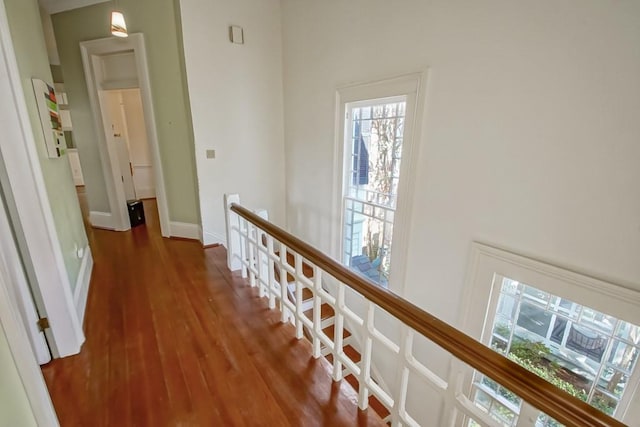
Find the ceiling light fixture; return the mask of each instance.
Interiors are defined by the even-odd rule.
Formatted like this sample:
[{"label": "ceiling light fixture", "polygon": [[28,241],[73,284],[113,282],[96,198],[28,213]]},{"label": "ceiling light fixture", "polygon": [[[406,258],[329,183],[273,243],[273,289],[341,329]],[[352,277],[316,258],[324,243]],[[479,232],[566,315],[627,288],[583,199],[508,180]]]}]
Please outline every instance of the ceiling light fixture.
[{"label": "ceiling light fixture", "polygon": [[[119,37],[128,37],[128,34],[124,17],[123,13],[117,10],[113,10],[111,14],[111,35]],[[117,0],[115,3],[115,8],[118,9]]]}]

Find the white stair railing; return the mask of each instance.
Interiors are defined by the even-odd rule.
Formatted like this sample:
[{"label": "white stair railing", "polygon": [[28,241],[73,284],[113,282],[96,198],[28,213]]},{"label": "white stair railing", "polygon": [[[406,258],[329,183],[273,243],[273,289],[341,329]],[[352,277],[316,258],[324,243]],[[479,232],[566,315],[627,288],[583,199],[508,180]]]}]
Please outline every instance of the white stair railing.
[{"label": "white stair railing", "polygon": [[[461,361],[488,376],[521,397],[524,401],[523,412],[535,407],[567,425],[584,426],[625,426],[618,421],[560,390],[506,358],[387,290],[354,273],[301,240],[265,220],[266,212],[256,214],[239,205],[239,195],[226,195],[225,200],[225,215],[227,227],[228,265],[231,271],[242,270],[243,277],[247,277],[251,286],[259,288],[259,295],[269,298],[269,306],[281,310],[283,322],[293,320],[298,340],[303,337],[305,328],[311,335],[314,358],[321,357],[323,346],[333,357],[333,380],[340,381],[346,370],[358,379],[358,406],[363,410],[367,409],[370,396],[374,396],[391,412],[388,420],[395,426],[417,426],[421,424],[407,412],[407,394],[409,378],[421,380],[443,397],[447,412],[445,416],[447,426],[468,425],[470,420],[483,427],[503,427],[504,424],[492,418],[469,399],[463,389]],[[456,357],[451,382],[444,380],[416,359],[413,349],[416,334],[421,334]],[[397,361],[396,385],[391,392],[384,391],[371,375],[373,343],[383,346],[395,356]],[[399,345],[377,328],[374,321],[374,312],[379,307],[401,321]],[[345,352],[343,346],[345,321],[362,331],[361,360],[355,363]],[[367,300],[366,310],[362,318],[346,305],[345,292],[347,286]],[[321,306],[328,303],[335,312],[333,340],[322,330]],[[303,309],[302,292],[306,287],[313,293],[313,308],[311,317],[307,317]],[[521,416],[514,426],[536,426],[535,417]],[[323,278],[336,283],[335,296],[322,287]],[[287,296],[290,275],[295,283],[295,297],[292,302]],[[305,265],[312,269],[313,275],[309,278],[303,273]]]}]

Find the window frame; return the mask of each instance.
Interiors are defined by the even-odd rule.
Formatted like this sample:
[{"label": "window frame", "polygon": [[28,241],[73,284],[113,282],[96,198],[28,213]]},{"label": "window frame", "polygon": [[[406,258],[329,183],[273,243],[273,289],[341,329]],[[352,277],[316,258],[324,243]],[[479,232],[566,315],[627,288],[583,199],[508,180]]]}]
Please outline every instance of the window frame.
[{"label": "window frame", "polygon": [[[491,335],[503,277],[518,281],[552,294],[575,302],[633,324],[640,325],[640,292],[574,271],[477,242],[473,242],[466,281],[460,321],[461,329],[475,339],[484,343]],[[629,385],[614,414],[615,418],[628,423],[640,414],[640,402],[633,404],[640,388],[640,364],[639,362],[629,379]],[[472,392],[473,369],[467,366],[462,369],[463,377],[460,390],[467,396]],[[530,405],[523,401],[523,408]],[[483,300],[486,304],[478,304]],[[525,410],[529,413],[530,407]]]},{"label": "window frame", "polygon": [[[341,222],[342,230],[340,236],[340,259],[342,263],[346,265],[344,261],[346,252],[345,243],[346,237],[345,230],[346,228],[345,219],[347,199],[351,199],[354,204],[357,200],[365,205],[369,205],[373,206],[374,204],[358,197],[350,195],[350,190],[354,187],[351,183],[353,162],[352,151],[354,124],[353,115],[353,111],[360,108],[376,105],[384,104],[401,103],[405,103],[405,114],[402,121],[406,124],[406,111],[407,95],[399,95],[390,97],[363,100],[347,103],[345,106],[345,129],[343,150],[344,154],[342,192],[342,198],[341,202],[342,210]],[[394,194],[396,201],[393,206],[386,206],[382,209],[393,212],[394,219],[392,223],[392,230],[396,227],[397,210],[398,206],[397,199],[402,181],[402,179],[400,179],[397,194]],[[406,126],[403,124],[404,129],[402,139],[402,153],[400,159],[400,173],[399,178],[402,177],[402,169],[405,151],[405,140]],[[393,249],[390,256],[393,260]],[[380,286],[388,287],[388,283]],[[389,264],[393,265],[393,261]]]},{"label": "window frame", "polygon": [[335,101],[335,136],[334,147],[333,202],[332,211],[333,215],[330,254],[342,263],[343,255],[343,245],[344,197],[347,186],[348,155],[351,147],[351,140],[346,141],[352,131],[352,122],[347,116],[348,109],[372,100],[398,99],[403,96],[406,103],[401,166],[393,233],[393,249],[391,255],[392,270],[388,282],[388,288],[400,294],[403,290],[412,206],[411,195],[415,186],[415,173],[418,155],[418,144],[421,132],[421,120],[424,110],[424,102],[426,94],[427,71],[392,78],[340,87],[336,90]]}]

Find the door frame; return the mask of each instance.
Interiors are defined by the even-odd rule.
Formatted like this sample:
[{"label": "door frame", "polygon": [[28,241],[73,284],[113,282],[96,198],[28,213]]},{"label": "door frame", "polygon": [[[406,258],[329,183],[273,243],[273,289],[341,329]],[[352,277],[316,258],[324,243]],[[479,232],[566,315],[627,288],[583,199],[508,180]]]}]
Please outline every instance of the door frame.
[{"label": "door frame", "polygon": [[[49,330],[57,349],[64,352],[73,349],[77,352],[84,338],[78,320],[57,236],[35,145],[34,137],[30,122],[5,8],[4,0],[0,0],[0,124],[3,129],[3,136],[0,140],[0,156],[6,165],[6,180],[15,202],[21,213],[20,220],[29,254],[39,262],[33,265],[36,277],[43,280],[35,284],[43,297],[56,296],[53,300],[45,298],[45,302],[54,304],[45,307],[59,322],[61,333],[58,327]],[[12,279],[6,271],[0,268],[0,333],[6,337],[14,364],[20,378],[36,423],[43,426],[59,426],[58,420],[39,366],[36,361],[17,307],[12,303],[11,294]],[[4,249],[0,245],[0,256],[4,257]],[[0,215],[7,215],[3,208]]]},{"label": "door frame", "polygon": [[100,100],[99,89],[96,79],[95,64],[94,59],[99,56],[128,51],[133,51],[135,56],[138,82],[144,113],[145,125],[149,145],[154,176],[161,233],[163,237],[170,237],[170,226],[166,193],[164,176],[159,146],[146,51],[144,35],[140,33],[135,33],[124,39],[112,37],[80,42],[80,48],[92,113],[98,141],[99,152],[103,170],[112,218],[112,225],[114,230],[122,231],[130,229],[126,199],[120,180],[120,170],[115,150],[108,141]]},{"label": "door frame", "polygon": [[79,353],[85,338],[74,301],[51,208],[38,153],[36,147],[36,142],[27,107],[24,91],[11,36],[3,0],[0,9],[0,125],[3,130],[3,136],[0,140],[0,155],[4,168],[1,178],[6,197],[11,199],[11,204],[8,208],[18,235],[20,252],[31,281],[32,290],[39,314],[48,318],[51,326],[45,332],[53,357],[63,357]]},{"label": "door frame", "polygon": [[25,331],[30,342],[35,358],[40,366],[51,361],[51,355],[44,333],[38,326],[39,317],[33,296],[31,292],[24,267],[17,248],[17,242],[14,231],[11,226],[7,206],[0,197],[0,233],[3,237],[0,241],[0,268],[4,273],[4,279],[12,284],[9,288],[14,290],[10,294],[24,325]]},{"label": "door frame", "polygon": [[[27,330],[27,325],[23,324],[23,318],[12,296],[17,291],[21,292],[23,286],[28,286],[23,272],[22,279],[11,275],[8,270],[0,267],[0,336],[3,332],[7,340],[12,358],[28,399],[32,413],[38,425],[54,426],[58,425],[57,417],[33,348],[29,340],[30,334]],[[17,253],[17,247],[9,248],[8,245],[13,243],[10,239],[0,246],[0,264],[7,264]],[[0,205],[0,220],[3,224],[3,232],[8,224],[8,217],[4,208]],[[19,279],[24,283],[18,283]]]}]

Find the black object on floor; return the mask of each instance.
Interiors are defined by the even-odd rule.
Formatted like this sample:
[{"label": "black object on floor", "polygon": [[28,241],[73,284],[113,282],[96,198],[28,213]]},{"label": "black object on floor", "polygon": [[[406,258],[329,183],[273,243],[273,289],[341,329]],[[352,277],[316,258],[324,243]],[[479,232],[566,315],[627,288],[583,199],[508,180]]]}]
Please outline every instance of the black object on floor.
[{"label": "black object on floor", "polygon": [[131,227],[134,227],[145,223],[145,218],[143,204],[141,200],[128,200],[127,204]]}]

